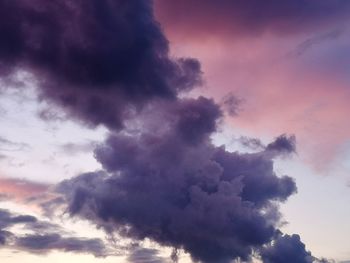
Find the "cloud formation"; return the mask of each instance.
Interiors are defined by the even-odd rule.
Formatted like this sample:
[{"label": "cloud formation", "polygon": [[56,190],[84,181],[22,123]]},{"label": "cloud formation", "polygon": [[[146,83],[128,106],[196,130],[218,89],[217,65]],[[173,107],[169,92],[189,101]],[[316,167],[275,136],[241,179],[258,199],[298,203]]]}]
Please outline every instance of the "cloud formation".
[{"label": "cloud formation", "polygon": [[0,152],[8,152],[23,151],[29,148],[30,148],[28,144],[22,143],[14,142],[2,137],[0,137]]},{"label": "cloud formation", "polygon": [[16,238],[15,244],[14,246],[19,249],[38,254],[39,253],[47,253],[54,250],[57,250],[65,252],[69,252],[91,254],[95,255],[97,257],[101,257],[106,256],[106,248],[103,242],[99,239],[91,239],[71,237],[66,238],[61,236],[60,234],[55,233],[53,234],[30,234],[20,237]]},{"label": "cloud formation", "polygon": [[159,251],[155,249],[151,249],[139,248],[132,251],[132,252],[128,257],[128,262],[133,263],[164,263],[167,261],[165,260],[159,256]]},{"label": "cloud formation", "polygon": [[299,235],[293,234],[295,235],[280,235],[274,240],[273,244],[268,246],[263,249],[261,253],[261,257],[264,263],[327,263],[328,261],[324,259],[320,260],[312,256],[311,252],[307,251],[304,243],[300,239]]},{"label": "cloud formation", "polygon": [[16,72],[20,70],[29,71],[39,87],[40,98],[49,100],[65,109],[73,116],[92,126],[103,124],[111,128],[120,128],[123,124],[123,120],[127,115],[143,106],[147,101],[158,98],[174,99],[178,92],[190,89],[200,81],[200,64],[194,59],[173,59],[169,56],[168,43],[153,16],[151,1],[137,0],[132,2],[120,0],[113,1],[109,0],[50,1],[36,0],[29,3],[27,0],[15,0],[0,2],[0,35],[5,36],[0,39],[0,76],[16,78]]},{"label": "cloud formation", "polygon": [[[229,151],[212,143],[211,136],[217,131],[223,116],[222,109],[213,100],[204,97],[187,98],[182,95],[201,82],[200,63],[193,59],[174,59],[169,56],[168,43],[153,15],[152,2],[145,0],[78,0],[74,1],[15,0],[0,2],[0,34],[9,36],[0,40],[0,75],[14,79],[19,70],[29,71],[38,85],[40,98],[60,106],[74,118],[91,126],[105,125],[110,131],[109,137],[95,149],[95,157],[102,165],[103,171],[83,174],[59,184],[56,190],[63,196],[50,203],[47,207],[52,207],[56,203],[67,202],[69,215],[88,220],[110,233],[116,232],[120,235],[139,241],[149,238],[161,245],[186,250],[194,260],[209,263],[227,263],[235,259],[246,261],[251,259],[253,252],[263,251],[262,255],[268,259],[273,256],[276,248],[262,250],[276,238],[281,218],[277,204],[285,201],[297,190],[294,180],[286,175],[280,176],[275,173],[273,167],[275,157],[295,152],[295,137],[281,136],[256,153],[244,154]],[[308,5],[301,17],[296,15],[305,1],[289,2],[285,5],[271,0],[269,5],[254,1],[223,1],[219,9],[231,11],[241,8],[252,12],[237,17],[248,27],[258,27],[258,31],[277,25],[271,30],[291,30],[310,16],[319,17],[326,13],[325,5]],[[14,238],[15,247],[42,253],[52,250],[90,252],[98,256],[103,255],[104,247],[100,240],[68,237],[56,232],[41,232]],[[4,212],[9,218],[1,229],[0,242],[7,242],[7,226],[19,223],[36,223],[37,219],[32,217],[16,217]],[[203,1],[202,8],[217,11],[215,2]],[[237,101],[228,101],[231,113],[236,113]],[[192,1],[186,1],[189,11],[197,6]],[[285,15],[291,19],[291,25],[283,25]],[[141,254],[134,253],[131,257],[137,261]],[[173,2],[173,11],[182,4]],[[263,10],[269,15],[255,16]],[[344,9],[349,5],[339,1]],[[333,14],[341,15],[336,9]],[[276,240],[276,245],[284,241]],[[153,252],[147,256],[157,256]],[[324,1],[328,9],[329,2]]]},{"label": "cloud formation", "polygon": [[211,143],[210,136],[216,129],[221,116],[219,107],[211,100],[201,97],[197,99],[183,99],[171,104],[153,105],[153,109],[143,113],[130,130],[126,129],[123,133],[113,134],[95,150],[96,159],[101,163],[106,172],[99,172],[84,174],[64,182],[58,187],[58,191],[65,195],[69,205],[68,210],[72,215],[87,219],[110,231],[114,231],[123,236],[138,240],[148,238],[162,245],[183,249],[191,255],[193,259],[205,262],[228,262],[236,257],[247,261],[251,256],[252,252],[271,241],[275,234],[280,218],[276,202],[283,202],[296,191],[294,180],[289,176],[278,177],[273,170],[273,158],[277,156],[265,150],[254,154],[229,153],[224,147],[216,147]]},{"label": "cloud formation", "polygon": [[[39,253],[43,254],[48,253],[54,250],[58,250],[66,252],[85,253],[89,253],[99,257],[107,256],[107,250],[106,246],[102,240],[97,238],[93,239],[81,238],[67,235],[63,229],[58,225],[43,221],[38,220],[36,217],[28,215],[17,215],[7,210],[0,209],[0,245],[8,247],[13,249],[37,254]],[[17,226],[22,224],[27,233],[20,235],[7,229],[13,226]]]}]

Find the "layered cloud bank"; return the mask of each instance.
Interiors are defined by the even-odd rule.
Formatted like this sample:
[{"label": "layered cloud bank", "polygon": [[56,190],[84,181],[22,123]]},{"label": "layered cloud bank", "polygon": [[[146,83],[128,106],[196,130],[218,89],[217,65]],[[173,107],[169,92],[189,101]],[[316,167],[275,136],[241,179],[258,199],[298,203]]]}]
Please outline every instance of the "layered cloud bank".
[{"label": "layered cloud bank", "polygon": [[[257,253],[265,263],[285,262],[292,255],[295,263],[316,262],[297,236],[282,236],[279,230],[281,219],[278,206],[297,190],[294,180],[288,176],[278,176],[273,170],[274,158],[295,152],[295,137],[281,136],[256,153],[244,154],[229,151],[212,143],[211,137],[218,129],[224,113],[215,101],[206,97],[188,98],[185,93],[201,83],[200,63],[194,59],[175,59],[169,56],[168,43],[153,15],[152,2],[144,0],[127,1],[123,0],[36,1],[16,0],[0,2],[0,34],[8,36],[0,39],[0,75],[8,81],[15,80],[20,71],[29,72],[38,87],[39,98],[59,107],[74,119],[93,127],[104,125],[109,131],[109,137],[94,150],[95,157],[103,167],[102,171],[83,174],[59,184],[56,190],[62,197],[52,201],[48,206],[66,205],[71,216],[88,220],[108,233],[117,233],[136,242],[149,239],[161,245],[186,250],[194,260],[204,262],[229,262],[235,259],[249,261]],[[57,232],[16,238],[14,245],[27,251],[58,249],[66,251],[90,252],[98,256],[102,255],[103,245],[97,240],[64,237]],[[1,242],[7,243],[7,223],[1,227]],[[17,218],[3,210],[5,222],[16,223]],[[309,9],[316,16],[322,15],[326,10],[318,7]],[[297,5],[292,5],[292,15],[298,11]],[[20,223],[27,223],[29,218],[25,217]],[[289,8],[277,4],[277,9]],[[212,2],[205,2],[210,8]]]},{"label": "layered cloud bank", "polygon": [[[64,233],[64,229],[57,225],[44,221],[39,221],[36,217],[28,215],[16,215],[7,210],[0,209],[0,247],[9,248],[22,251],[39,254],[45,254],[53,250],[69,252],[94,254],[96,256],[101,257],[107,255],[107,250],[103,241],[99,239],[90,239],[71,236]],[[21,226],[26,230],[27,234],[18,235],[7,229],[15,226]]]}]

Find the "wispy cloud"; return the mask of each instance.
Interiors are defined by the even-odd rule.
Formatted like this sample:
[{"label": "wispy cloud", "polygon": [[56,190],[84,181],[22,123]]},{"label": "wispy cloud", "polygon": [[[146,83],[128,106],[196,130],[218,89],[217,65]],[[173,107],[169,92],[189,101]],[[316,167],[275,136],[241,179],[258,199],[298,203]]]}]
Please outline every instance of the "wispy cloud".
[{"label": "wispy cloud", "polygon": [[18,201],[25,201],[31,198],[32,197],[37,197],[43,194],[48,190],[50,186],[46,184],[38,183],[23,179],[19,179],[3,177],[0,177],[0,192],[4,195],[11,199],[14,199]]},{"label": "wispy cloud", "polygon": [[7,152],[22,151],[30,149],[30,147],[28,144],[19,142],[14,142],[5,138],[1,137],[0,138],[0,152]]},{"label": "wispy cloud", "polygon": [[[47,222],[38,220],[36,217],[28,215],[16,215],[7,210],[0,209],[0,244],[8,248],[21,251],[26,251],[37,254],[40,253],[45,254],[55,250],[79,253],[87,253],[92,254],[98,257],[102,257],[107,255],[107,249],[104,243],[101,239],[92,239],[68,236],[60,226]],[[7,229],[11,227],[19,225],[23,225],[25,230],[32,232],[25,234],[18,234]]]}]

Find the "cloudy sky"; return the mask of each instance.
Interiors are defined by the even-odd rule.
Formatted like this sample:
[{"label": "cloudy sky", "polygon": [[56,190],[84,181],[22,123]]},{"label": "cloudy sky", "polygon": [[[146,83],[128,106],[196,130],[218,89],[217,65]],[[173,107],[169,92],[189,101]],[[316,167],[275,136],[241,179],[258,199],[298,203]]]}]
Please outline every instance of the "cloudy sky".
[{"label": "cloudy sky", "polygon": [[350,263],[350,208],[350,125],[348,121],[350,87],[350,0],[219,0],[29,0],[0,0],[0,260],[5,263],[59,262],[182,263],[198,262],[207,263],[250,262],[275,263]]}]

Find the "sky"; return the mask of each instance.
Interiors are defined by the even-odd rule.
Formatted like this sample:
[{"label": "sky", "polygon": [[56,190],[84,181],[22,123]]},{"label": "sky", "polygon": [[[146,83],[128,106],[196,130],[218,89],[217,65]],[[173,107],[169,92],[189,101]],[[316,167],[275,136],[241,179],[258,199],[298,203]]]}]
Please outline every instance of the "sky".
[{"label": "sky", "polygon": [[260,263],[350,263],[350,208],[350,128],[348,120],[350,53],[350,2],[346,0],[219,0],[131,0],[32,0],[1,0],[0,5],[0,256],[3,263],[59,262],[182,263],[200,262],[207,263],[251,262]]}]

